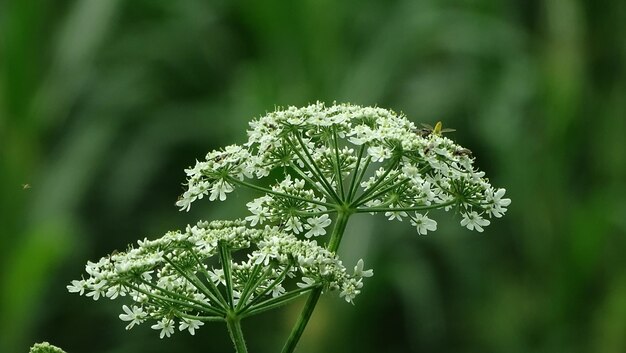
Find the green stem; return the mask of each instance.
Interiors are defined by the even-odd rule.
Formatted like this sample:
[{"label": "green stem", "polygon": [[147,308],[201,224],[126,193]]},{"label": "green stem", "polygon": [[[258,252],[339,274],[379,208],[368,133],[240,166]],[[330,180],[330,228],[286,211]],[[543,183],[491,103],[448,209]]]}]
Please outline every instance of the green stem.
[{"label": "green stem", "polygon": [[[327,190],[331,196],[336,202],[340,203],[341,200],[332,187],[329,181],[325,177],[322,171],[318,167],[314,159],[308,150],[306,145],[299,134],[295,134],[300,146],[308,158],[312,168],[315,170],[321,183],[325,185]],[[298,153],[295,148],[294,147],[294,152]]]},{"label": "green stem", "polygon": [[354,210],[344,210],[339,212],[336,220],[335,225],[327,246],[327,249],[332,252],[336,252],[338,248],[345,230],[349,218],[353,211]]},{"label": "green stem", "polygon": [[[296,346],[302,335],[307,324],[311,317],[317,303],[322,293],[322,287],[313,289],[305,304],[296,324],[283,348],[282,353],[291,353],[295,351]],[[327,249],[333,252],[336,252],[345,230],[351,211],[349,210],[343,210],[338,213],[335,225],[328,244]]]},{"label": "green stem", "polygon": [[[306,175],[307,174],[294,163],[290,161],[290,164],[289,164],[291,168],[314,188],[318,191],[328,199],[332,199],[332,198],[329,193],[325,190],[324,186],[320,183],[316,182]],[[310,172],[313,174],[311,171]]]},{"label": "green stem", "polygon": [[[381,183],[385,185],[393,181],[393,178],[387,179],[386,178],[397,165],[400,161],[400,158],[395,158],[390,164],[390,165],[381,177],[372,185],[367,188],[360,197],[358,197],[356,201],[352,202],[352,205],[359,205],[363,199],[367,197],[374,191],[378,188]],[[386,180],[387,181],[384,183],[382,182]]]},{"label": "green stem", "polygon": [[238,316],[229,314],[226,319],[227,326],[230,336],[235,348],[236,353],[247,353],[247,349],[244,338],[243,333],[241,328],[240,319]]},{"label": "green stem", "polygon": [[379,192],[377,192],[361,200],[358,205],[354,205],[357,207],[365,204],[369,201],[377,198],[387,193],[392,190],[397,188],[409,182],[411,180],[407,179],[405,179],[391,186],[387,187],[383,189]]},{"label": "green stem", "polygon": [[226,295],[227,303],[232,310],[234,308],[233,285],[232,273],[231,268],[231,255],[230,250],[228,246],[225,241],[219,241],[218,246],[218,251],[223,268],[226,286]]},{"label": "green stem", "polygon": [[186,271],[178,266],[166,256],[163,254],[163,258],[172,266],[184,277],[197,289],[213,301],[217,303],[217,304],[221,304],[222,308],[225,308],[225,302],[220,302],[220,300],[211,293],[211,291],[203,285],[201,281],[196,277],[197,281],[192,278],[192,277],[188,275]]},{"label": "green stem", "polygon": [[337,141],[337,136],[335,128],[332,128],[333,132],[332,137],[334,147],[335,155],[336,169],[337,181],[342,199],[345,199],[345,193],[343,184],[341,166],[341,162],[339,154],[339,145]]},{"label": "green stem", "polygon": [[234,183],[259,191],[263,193],[275,195],[281,197],[289,198],[306,202],[320,205],[325,206],[331,208],[335,205],[330,203],[320,201],[313,199],[309,199],[295,195],[286,194],[281,192],[279,192],[252,184],[229,176],[224,178]]},{"label": "green stem", "polygon": [[398,212],[405,211],[403,212],[418,211],[423,211],[435,209],[442,208],[456,204],[458,202],[455,198],[454,200],[439,204],[434,204],[427,206],[403,207],[395,207],[391,208],[381,207],[361,208],[357,208],[354,212],[359,213],[365,213],[394,212]]},{"label": "green stem", "polygon": [[365,149],[365,145],[361,145],[355,167],[350,185],[348,192],[348,196],[347,198],[348,202],[352,202],[354,195],[364,174],[369,164],[369,156],[361,170],[361,163],[363,155]]}]

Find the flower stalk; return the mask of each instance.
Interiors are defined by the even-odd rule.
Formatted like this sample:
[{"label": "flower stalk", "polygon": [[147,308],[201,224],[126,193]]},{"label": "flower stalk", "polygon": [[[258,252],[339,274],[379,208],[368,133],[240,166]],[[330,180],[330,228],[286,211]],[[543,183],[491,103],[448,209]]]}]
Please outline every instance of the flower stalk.
[{"label": "flower stalk", "polygon": [[[317,288],[312,291],[307,300],[295,325],[282,350],[282,353],[292,353],[295,349],[309,321],[322,293],[322,288]],[[344,233],[351,213],[347,211],[339,212],[327,248],[330,251],[335,252],[338,248]]]},{"label": "flower stalk", "polygon": [[247,353],[247,349],[243,333],[242,331],[240,319],[236,315],[229,313],[226,320],[228,330],[235,349],[236,353]]}]

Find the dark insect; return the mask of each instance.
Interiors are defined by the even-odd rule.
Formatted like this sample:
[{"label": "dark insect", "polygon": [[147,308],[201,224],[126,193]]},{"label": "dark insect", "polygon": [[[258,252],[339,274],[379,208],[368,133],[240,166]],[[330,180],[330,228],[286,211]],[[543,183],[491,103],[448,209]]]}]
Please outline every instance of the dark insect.
[{"label": "dark insect", "polygon": [[229,153],[221,153],[213,158],[213,161],[217,163],[221,162],[222,161],[228,157]]},{"label": "dark insect", "polygon": [[466,148],[460,148],[462,149],[458,149],[452,153],[454,154],[452,155],[459,156],[467,156],[471,157],[472,155],[472,151]]}]

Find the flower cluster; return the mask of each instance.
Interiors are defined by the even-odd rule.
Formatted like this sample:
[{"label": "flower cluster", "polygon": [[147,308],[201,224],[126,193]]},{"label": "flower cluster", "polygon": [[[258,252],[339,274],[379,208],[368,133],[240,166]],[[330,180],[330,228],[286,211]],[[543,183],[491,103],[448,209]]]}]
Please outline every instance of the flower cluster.
[{"label": "flower cluster", "polygon": [[248,228],[246,220],[227,221],[200,222],[194,226],[188,226],[184,232],[170,232],[155,240],[140,240],[136,247],[130,247],[127,251],[112,254],[86,266],[87,278],[73,281],[67,288],[71,292],[97,299],[104,297],[108,298],[129,297],[133,302],[132,306],[122,305],[123,313],[119,315],[121,320],[128,322],[127,330],[148,320],[156,321],[152,328],[160,331],[161,338],[170,336],[176,329],[193,334],[206,321],[221,321],[229,314],[246,317],[284,304],[315,288],[322,288],[326,291],[336,291],[350,303],[359,293],[362,286],[362,278],[372,276],[372,270],[364,271],[361,259],[351,275],[333,253],[319,246],[313,241],[296,239],[294,235],[269,226],[262,229]]},{"label": "flower cluster", "polygon": [[[429,130],[418,128],[405,117],[385,109],[344,104],[327,107],[320,103],[301,108],[290,107],[272,112],[251,122],[247,142],[241,146],[233,145],[207,154],[206,159],[187,170],[187,189],[177,203],[181,210],[189,210],[192,202],[208,194],[210,200],[224,200],[238,185],[260,190],[265,195],[247,204],[252,215],[247,218],[254,224],[268,222],[282,225],[286,230],[311,236],[323,235],[331,220],[326,215],[345,205],[354,212],[384,213],[391,220],[409,219],[420,235],[435,230],[437,223],[426,215],[430,209],[456,209],[462,216],[461,225],[480,232],[491,222],[487,218],[503,216],[511,200],[503,197],[506,190],[492,187],[482,172],[474,169],[472,153],[444,136],[440,130]],[[266,179],[275,170],[282,170],[284,177],[267,188],[245,181],[249,179]]]},{"label": "flower cluster", "polygon": [[65,353],[65,351],[64,351],[58,347],[52,345],[47,342],[43,342],[41,343],[37,343],[33,345],[30,349],[29,353]]}]

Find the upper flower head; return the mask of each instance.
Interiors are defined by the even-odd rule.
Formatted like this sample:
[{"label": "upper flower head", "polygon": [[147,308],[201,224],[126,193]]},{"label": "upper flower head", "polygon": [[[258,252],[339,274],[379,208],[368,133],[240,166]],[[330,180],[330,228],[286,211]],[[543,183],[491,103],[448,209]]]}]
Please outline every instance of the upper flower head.
[{"label": "upper flower head", "polygon": [[[474,168],[472,156],[468,149],[458,145],[441,133],[441,127],[430,133],[418,128],[404,116],[386,109],[343,104],[328,106],[317,103],[302,108],[290,107],[271,112],[251,122],[247,142],[208,153],[205,160],[186,170],[187,176],[187,189],[177,204],[183,210],[188,210],[194,201],[208,195],[210,200],[223,200],[240,185],[253,188],[266,193],[248,205],[252,215],[246,218],[254,225],[267,223],[280,225],[296,234],[303,233],[308,237],[323,235],[331,220],[323,217],[346,205],[358,212],[384,213],[391,220],[408,218],[417,228],[418,233],[424,234],[435,229],[436,221],[409,211],[425,211],[436,208],[457,209],[465,220],[475,213],[482,218],[502,217],[511,200],[503,197],[506,190],[493,188],[481,172]],[[282,179],[270,180],[271,188],[263,188],[247,181],[283,174]],[[483,222],[477,226],[469,229],[482,229]]]}]

